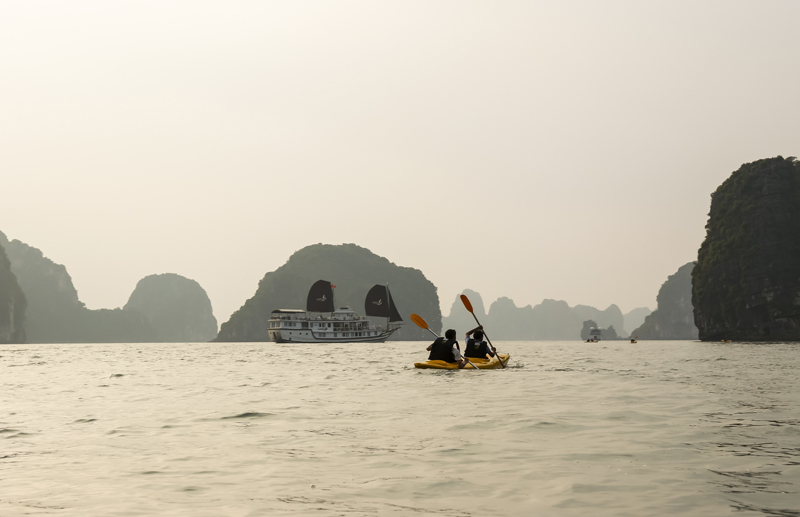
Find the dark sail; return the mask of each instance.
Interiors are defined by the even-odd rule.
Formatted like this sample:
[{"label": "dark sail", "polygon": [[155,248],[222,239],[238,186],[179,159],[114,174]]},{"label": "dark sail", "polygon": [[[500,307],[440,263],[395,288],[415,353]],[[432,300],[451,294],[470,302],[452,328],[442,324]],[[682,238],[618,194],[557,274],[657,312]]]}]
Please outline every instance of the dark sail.
[{"label": "dark sail", "polygon": [[332,312],[335,310],[333,296],[333,291],[331,282],[323,280],[319,280],[313,284],[309,292],[307,300],[307,312]]},{"label": "dark sail", "polygon": [[390,322],[403,321],[397,310],[396,306],[387,287],[379,284],[372,287],[367,294],[365,301],[365,314],[368,316],[389,318]]}]

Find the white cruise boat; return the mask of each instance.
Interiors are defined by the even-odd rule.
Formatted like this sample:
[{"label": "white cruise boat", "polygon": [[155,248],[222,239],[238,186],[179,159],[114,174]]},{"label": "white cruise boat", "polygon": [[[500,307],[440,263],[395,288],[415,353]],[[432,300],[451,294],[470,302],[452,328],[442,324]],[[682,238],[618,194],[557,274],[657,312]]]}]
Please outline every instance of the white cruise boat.
[{"label": "white cruise boat", "polygon": [[383,342],[400,327],[391,323],[402,321],[387,286],[377,285],[370,289],[365,300],[365,311],[367,316],[387,318],[386,326],[373,325],[368,318],[357,315],[353,309],[345,307],[336,310],[333,301],[333,286],[329,281],[320,280],[315,283],[309,292],[306,310],[290,309],[277,309],[272,311],[268,330],[270,340],[277,343],[288,343]]}]

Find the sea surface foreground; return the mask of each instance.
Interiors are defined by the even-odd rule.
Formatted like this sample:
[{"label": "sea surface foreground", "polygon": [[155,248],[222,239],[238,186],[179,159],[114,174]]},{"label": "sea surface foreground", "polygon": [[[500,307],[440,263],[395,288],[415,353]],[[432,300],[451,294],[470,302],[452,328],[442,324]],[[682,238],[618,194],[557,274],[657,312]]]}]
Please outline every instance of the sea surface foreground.
[{"label": "sea surface foreground", "polygon": [[495,343],[513,356],[510,369],[489,371],[414,370],[413,362],[426,358],[422,341],[378,344],[280,346],[270,343],[184,344],[17,345],[0,347],[0,516],[31,515],[108,516],[160,515],[189,516],[373,515],[500,516],[508,515],[579,516],[749,515],[800,516],[800,344],[711,344],[695,342],[642,341],[638,343],[522,342]]}]

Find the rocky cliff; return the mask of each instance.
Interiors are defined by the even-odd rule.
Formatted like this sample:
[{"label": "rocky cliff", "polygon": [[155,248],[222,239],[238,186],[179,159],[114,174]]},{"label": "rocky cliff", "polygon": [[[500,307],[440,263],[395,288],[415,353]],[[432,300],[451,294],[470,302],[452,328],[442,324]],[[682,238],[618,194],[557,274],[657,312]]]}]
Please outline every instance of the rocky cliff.
[{"label": "rocky cliff", "polygon": [[693,261],[679,268],[675,274],[669,276],[660,289],[657,298],[657,309],[645,318],[644,323],[631,333],[631,337],[638,337],[638,339],[665,340],[692,340],[698,338],[698,330],[694,323],[692,299],[692,271],[696,265]]},{"label": "rocky cliff", "polygon": [[[221,326],[216,341],[269,341],[268,322],[272,310],[283,308],[305,309],[308,290],[315,281],[322,279],[330,281],[335,285],[335,302],[337,307],[350,306],[359,314],[364,315],[364,299],[368,290],[375,284],[388,284],[393,298],[405,322],[402,328],[392,336],[392,340],[429,340],[432,336],[428,332],[415,326],[409,319],[410,313],[417,313],[425,319],[433,331],[440,332],[442,323],[436,287],[417,269],[399,266],[365,248],[352,244],[333,245],[315,244],[304,248],[294,253],[285,264],[273,272],[267,273],[259,283],[256,293]],[[375,319],[376,323],[385,324],[385,320]]]},{"label": "rocky cliff", "polygon": [[123,309],[125,311],[136,311],[142,314],[153,331],[155,342],[205,342],[213,340],[217,334],[217,322],[213,314],[212,305],[204,289],[195,281],[173,273],[150,275],[140,280]]},{"label": "rocky cliff", "polygon": [[706,237],[698,252],[697,265],[693,273],[693,288],[694,318],[701,340],[737,340],[741,341],[800,340],[800,163],[794,158],[779,157],[743,164],[712,195]]},{"label": "rocky cliff", "polygon": [[[16,277],[11,269],[11,264],[2,246],[0,246],[0,344],[26,343],[25,326],[25,313],[27,302],[23,292],[19,286]],[[0,236],[4,237],[1,232]]]}]

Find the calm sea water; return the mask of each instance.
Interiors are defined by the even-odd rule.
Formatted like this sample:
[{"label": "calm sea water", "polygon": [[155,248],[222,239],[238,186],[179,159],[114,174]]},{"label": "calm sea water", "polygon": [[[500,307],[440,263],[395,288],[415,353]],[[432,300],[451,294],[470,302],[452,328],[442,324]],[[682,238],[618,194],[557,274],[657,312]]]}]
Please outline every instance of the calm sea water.
[{"label": "calm sea water", "polygon": [[413,362],[425,359],[425,342],[403,342],[378,345],[164,344],[0,346],[0,515],[178,515],[182,516],[409,515],[465,516],[498,515],[632,516],[760,514],[800,517],[800,344],[708,344],[693,342],[601,342],[498,342],[498,349],[512,353],[512,368],[492,371],[438,371],[413,369]]}]

